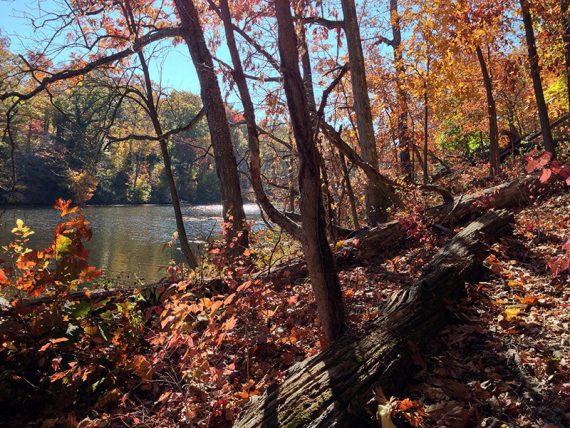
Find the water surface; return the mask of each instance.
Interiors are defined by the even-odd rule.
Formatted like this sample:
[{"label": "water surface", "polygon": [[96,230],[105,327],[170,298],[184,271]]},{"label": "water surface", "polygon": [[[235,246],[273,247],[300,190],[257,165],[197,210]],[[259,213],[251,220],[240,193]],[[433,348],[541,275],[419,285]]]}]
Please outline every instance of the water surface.
[{"label": "water surface", "polygon": [[[91,252],[88,260],[92,265],[105,270],[105,276],[111,278],[120,278],[125,284],[134,283],[138,280],[153,281],[161,278],[165,274],[160,268],[167,265],[170,259],[181,261],[181,253],[177,244],[171,248],[164,249],[164,244],[172,239],[172,235],[176,230],[173,208],[168,205],[123,205],[119,206],[92,206],[84,208],[83,212],[93,227],[93,238],[88,246]],[[37,249],[47,246],[52,241],[54,229],[60,219],[57,211],[53,208],[37,207],[20,207],[14,208],[0,209],[0,245],[6,245],[12,238],[10,231],[15,225],[16,219],[20,218],[36,233],[30,237],[30,247]],[[182,210],[189,241],[207,241],[210,237],[219,235],[222,211],[221,205],[204,205],[200,206],[183,206]],[[259,221],[260,217],[257,205],[247,203],[244,207],[248,220]]]}]

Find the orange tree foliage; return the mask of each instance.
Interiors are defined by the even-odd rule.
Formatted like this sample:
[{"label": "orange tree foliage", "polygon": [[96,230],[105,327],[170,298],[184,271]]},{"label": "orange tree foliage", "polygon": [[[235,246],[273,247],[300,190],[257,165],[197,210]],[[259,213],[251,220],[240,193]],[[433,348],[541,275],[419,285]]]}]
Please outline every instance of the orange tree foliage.
[{"label": "orange tree foliage", "polygon": [[32,250],[26,247],[30,237],[34,232],[19,219],[16,226],[12,231],[15,236],[14,240],[4,248],[13,262],[11,266],[6,261],[0,272],[0,286],[13,288],[30,296],[37,296],[41,294],[54,295],[58,297],[65,297],[69,292],[77,289],[80,285],[88,283],[96,279],[102,272],[88,264],[87,259],[89,252],[82,243],[91,239],[92,233],[89,223],[77,207],[71,207],[71,201],[64,201],[60,199],[56,203],[55,208],[59,210],[62,221],[56,228],[52,243],[46,248],[42,250]]}]

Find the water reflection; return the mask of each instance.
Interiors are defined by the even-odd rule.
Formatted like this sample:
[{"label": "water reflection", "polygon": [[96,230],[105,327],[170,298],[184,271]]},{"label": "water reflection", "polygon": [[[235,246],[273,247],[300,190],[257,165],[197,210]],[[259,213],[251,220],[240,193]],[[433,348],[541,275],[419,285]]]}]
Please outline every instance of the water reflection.
[{"label": "water reflection", "polygon": [[[159,279],[164,274],[158,269],[168,264],[169,259],[181,260],[181,252],[176,248],[163,250],[164,244],[171,240],[176,228],[172,206],[163,205],[137,205],[133,206],[92,206],[84,209],[85,217],[91,222],[94,232],[93,239],[88,245],[91,252],[89,259],[90,263],[105,270],[108,277],[121,277],[124,282],[132,282],[137,278],[150,281]],[[7,208],[0,217],[0,245],[6,245],[12,238],[10,231],[15,225],[16,219],[20,218],[36,232],[31,236],[30,244],[31,248],[40,248],[49,244],[53,236],[53,231],[59,220],[58,212],[51,208],[25,207],[27,208]],[[222,213],[221,205],[183,206],[183,214],[189,240],[206,240],[219,233]],[[249,220],[255,220],[258,228],[260,216],[257,204],[247,204],[243,207]]]}]

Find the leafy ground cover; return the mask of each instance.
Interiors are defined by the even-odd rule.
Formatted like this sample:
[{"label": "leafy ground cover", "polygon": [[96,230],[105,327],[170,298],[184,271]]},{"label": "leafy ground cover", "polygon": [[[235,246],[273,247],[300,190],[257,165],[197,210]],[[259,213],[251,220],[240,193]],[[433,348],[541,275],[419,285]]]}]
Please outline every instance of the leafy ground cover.
[{"label": "leafy ground cover", "polygon": [[[176,268],[169,270],[172,286],[110,297],[88,304],[81,300],[68,302],[65,298],[83,279],[85,252],[78,237],[62,226],[56,234],[53,248],[68,256],[56,260],[64,269],[80,265],[52,303],[27,311],[2,310],[0,321],[0,362],[3,370],[0,376],[0,420],[13,426],[74,426],[89,427],[118,426],[230,426],[247,401],[281,380],[289,366],[319,351],[317,309],[308,282],[292,279],[285,274],[272,282],[251,275],[260,261],[279,256],[278,252],[256,244],[231,264],[225,262],[223,249],[213,248],[210,253],[210,273],[216,270],[224,280],[206,283],[198,276],[181,279]],[[561,193],[539,200],[516,214],[515,230],[492,247],[484,265],[488,268],[482,280],[467,287],[467,298],[452,310],[454,320],[423,355],[416,358],[420,371],[403,395],[380,401],[390,416],[383,423],[404,426],[559,426],[570,424],[570,355],[568,271],[570,224],[570,195]],[[340,274],[352,328],[365,334],[370,324],[381,312],[382,302],[420,276],[423,266],[451,234],[436,232],[411,212],[409,236],[402,245],[363,265],[346,267]],[[90,233],[80,213],[71,210],[65,224],[79,225],[84,238]],[[39,280],[25,283],[34,289],[43,283]],[[25,260],[36,260],[38,254],[26,253]],[[75,245],[81,251],[78,260],[71,245]]]}]

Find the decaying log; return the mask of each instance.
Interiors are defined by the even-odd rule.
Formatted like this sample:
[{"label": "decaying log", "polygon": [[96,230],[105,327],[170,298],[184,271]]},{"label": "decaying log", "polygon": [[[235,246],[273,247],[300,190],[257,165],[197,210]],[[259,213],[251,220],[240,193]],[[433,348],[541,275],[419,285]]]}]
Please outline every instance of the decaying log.
[{"label": "decaying log", "polygon": [[481,191],[466,195],[455,197],[453,203],[437,206],[426,210],[425,214],[433,219],[435,223],[448,225],[457,223],[469,216],[481,214],[491,209],[511,208],[529,202],[531,196],[536,195],[543,186],[536,175],[527,175],[499,185],[487,188]]},{"label": "decaying log", "polygon": [[[509,145],[503,149],[499,155],[500,162],[504,162],[509,156],[514,154],[518,154],[522,151],[527,151],[536,146],[536,144],[530,144],[536,139],[541,136],[541,131],[539,130],[530,133],[523,137],[520,137],[515,140]],[[562,127],[566,124],[567,126],[570,122],[570,114],[567,114],[560,117],[554,121],[550,124],[550,128],[553,130],[558,127]]]},{"label": "decaying log", "polygon": [[296,364],[288,371],[286,379],[280,384],[271,386],[263,396],[252,399],[234,426],[238,428],[273,427],[345,427],[363,426],[372,418],[366,411],[366,405],[373,396],[373,390],[380,387],[387,396],[395,393],[404,386],[414,372],[413,360],[415,355],[436,335],[447,322],[449,311],[449,304],[462,295],[465,281],[473,278],[484,252],[483,239],[494,240],[513,218],[507,211],[490,212],[469,225],[452,239],[425,268],[425,272],[419,281],[391,298],[383,309],[383,313],[364,337],[347,334],[322,353]]},{"label": "decaying log", "polygon": [[[437,224],[446,225],[457,225],[473,215],[479,215],[491,209],[512,208],[529,201],[531,196],[535,195],[542,186],[535,174],[518,178],[510,182],[488,188],[476,193],[455,197],[452,203],[436,206],[425,211],[425,215]],[[391,221],[373,228],[363,229],[354,233],[335,254],[337,267],[342,267],[352,263],[360,263],[379,255],[401,242],[406,236],[406,230],[399,221]],[[293,281],[306,275],[306,269],[303,259],[299,258],[274,267],[269,271],[261,272],[258,277],[280,278],[289,281]]]}]

